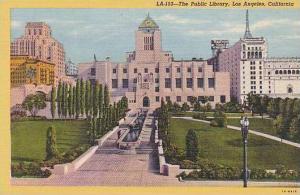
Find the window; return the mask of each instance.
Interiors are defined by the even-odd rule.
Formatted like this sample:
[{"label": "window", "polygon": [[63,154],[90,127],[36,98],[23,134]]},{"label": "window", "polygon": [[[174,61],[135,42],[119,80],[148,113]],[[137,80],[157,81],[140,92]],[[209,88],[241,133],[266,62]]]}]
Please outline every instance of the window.
[{"label": "window", "polygon": [[191,72],[191,68],[189,66],[187,69],[187,72]]},{"label": "window", "polygon": [[198,72],[202,72],[202,67],[198,67]]},{"label": "window", "polygon": [[156,102],[159,102],[160,98],[159,96],[156,96]]},{"label": "window", "polygon": [[159,92],[159,87],[155,87],[155,92]]},{"label": "window", "polygon": [[171,79],[169,78],[165,78],[165,88],[171,88]]},{"label": "window", "polygon": [[176,96],[176,100],[177,102],[181,102],[181,96]]},{"label": "window", "polygon": [[112,79],[112,88],[118,88],[118,80],[116,79]]},{"label": "window", "polygon": [[215,86],[215,79],[213,78],[208,78],[208,87],[210,88],[214,88]]},{"label": "window", "polygon": [[127,69],[125,67],[123,70],[123,73],[127,73]]},{"label": "window", "polygon": [[177,73],[180,73],[181,70],[179,69],[181,68],[177,68]]},{"label": "window", "polygon": [[128,79],[124,79],[122,80],[123,86],[123,88],[128,88]]},{"label": "window", "polygon": [[169,73],[170,71],[170,69],[168,68],[166,68],[166,73]]},{"label": "window", "polygon": [[137,78],[134,78],[133,81],[133,83],[137,83]]},{"label": "window", "polygon": [[214,100],[214,96],[209,96],[208,101],[209,101],[213,102]]},{"label": "window", "polygon": [[117,71],[116,69],[113,69],[113,70],[114,75]]},{"label": "window", "polygon": [[204,88],[204,79],[202,78],[198,78],[197,81],[198,85],[198,88]]},{"label": "window", "polygon": [[170,96],[166,96],[166,101],[171,101]]},{"label": "window", "polygon": [[220,97],[220,101],[221,103],[225,103],[226,101],[226,96],[225,95],[221,95]]},{"label": "window", "polygon": [[144,71],[144,73],[148,73],[148,68],[145,68]]},{"label": "window", "polygon": [[193,86],[193,79],[192,78],[188,78],[186,79],[187,85],[186,83],[187,87],[188,88],[192,88]]},{"label": "window", "polygon": [[137,73],[137,68],[134,68],[134,73]]},{"label": "window", "polygon": [[188,102],[192,102],[193,100],[193,96],[187,96],[187,100]]},{"label": "window", "polygon": [[155,73],[159,73],[159,68],[155,68]]},{"label": "window", "polygon": [[155,83],[159,83],[159,78],[155,78]]},{"label": "window", "polygon": [[96,69],[95,68],[91,68],[91,76],[95,76],[96,74]]},{"label": "window", "polygon": [[182,82],[181,78],[176,78],[176,88],[181,88],[182,86]]}]

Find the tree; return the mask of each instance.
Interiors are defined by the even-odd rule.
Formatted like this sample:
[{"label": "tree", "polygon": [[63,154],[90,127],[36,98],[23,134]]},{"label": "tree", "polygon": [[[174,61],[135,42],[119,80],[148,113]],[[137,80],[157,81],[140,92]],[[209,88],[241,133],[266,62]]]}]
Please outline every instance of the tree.
[{"label": "tree", "polygon": [[85,87],[86,87],[82,78],[81,77],[80,83],[80,87],[81,85],[80,90],[80,112],[82,116],[85,112],[85,96],[86,98],[85,93],[86,92]]},{"label": "tree", "polygon": [[78,79],[76,82],[76,102],[75,100],[76,104],[75,104],[76,106],[75,108],[76,118],[78,118],[80,114],[80,100],[81,102],[80,95],[80,90],[81,92],[80,87],[80,82]]},{"label": "tree", "polygon": [[183,112],[189,111],[190,110],[190,106],[185,102],[185,104],[184,102],[181,108]]},{"label": "tree", "polygon": [[266,113],[267,113],[267,111],[268,105],[270,100],[268,96],[264,95],[261,99],[260,97],[260,103],[261,107],[260,110],[260,114],[262,117],[263,119],[263,114]]},{"label": "tree", "polygon": [[214,114],[214,118],[211,122],[211,125],[221,127],[225,127],[227,124],[227,119],[225,114],[222,110],[222,108],[218,106],[218,105],[217,103],[216,108]]},{"label": "tree", "polygon": [[99,96],[99,86],[98,82],[96,82],[93,87],[93,93],[92,93],[93,95],[92,100],[93,98],[92,104],[93,102],[92,106],[93,104],[92,108],[93,106],[93,116],[96,117],[98,116],[99,102],[98,98]]},{"label": "tree", "polygon": [[63,85],[63,115],[65,119],[67,117],[68,109],[68,85],[69,84],[65,83]]},{"label": "tree", "polygon": [[98,99],[98,105],[99,109],[98,107],[99,113],[99,117],[102,118],[103,116],[103,89],[102,84],[99,84],[99,88]]},{"label": "tree", "polygon": [[187,134],[186,137],[186,157],[188,160],[195,161],[197,160],[199,152],[199,142],[197,133],[192,129],[189,129]]},{"label": "tree", "polygon": [[53,119],[55,118],[56,110],[56,89],[53,85],[52,87],[51,94],[51,114]]},{"label": "tree", "polygon": [[62,90],[62,84],[60,80],[59,82],[57,92],[57,97],[56,102],[57,100],[58,113],[59,119],[61,116],[62,109],[61,106]]},{"label": "tree", "polygon": [[87,117],[89,116],[91,108],[91,83],[88,79],[85,84],[86,85],[85,88],[86,92],[85,90],[85,113]]},{"label": "tree", "polygon": [[68,95],[68,114],[71,119],[72,115],[73,111],[72,112],[73,106],[73,88],[70,84],[69,86]]},{"label": "tree", "polygon": [[45,95],[39,93],[37,94],[31,94],[26,97],[23,102],[22,105],[23,108],[31,113],[31,116],[35,117],[38,111],[46,107],[45,99]]},{"label": "tree", "polygon": [[275,119],[280,113],[280,107],[279,107],[281,99],[279,98],[274,99],[272,98],[269,102],[268,104],[267,111],[270,117],[274,118]]},{"label": "tree", "polygon": [[47,131],[46,152],[46,159],[49,160],[53,158],[58,156],[58,152],[56,144],[56,131],[54,127],[52,126],[50,126]]},{"label": "tree", "polygon": [[291,123],[290,130],[291,136],[294,140],[299,141],[300,141],[300,114],[296,117],[294,117]]},{"label": "tree", "polygon": [[109,101],[110,103],[109,98],[109,94],[108,87],[109,86],[105,85],[104,90],[104,110],[106,111],[107,110],[109,106]]},{"label": "tree", "polygon": [[72,103],[73,101],[72,108],[72,117],[74,117],[76,110],[76,86],[73,86],[72,89],[73,93],[72,91],[73,97]]},{"label": "tree", "polygon": [[192,96],[190,100],[190,103],[193,108],[196,102],[197,104],[197,97],[193,96]]}]

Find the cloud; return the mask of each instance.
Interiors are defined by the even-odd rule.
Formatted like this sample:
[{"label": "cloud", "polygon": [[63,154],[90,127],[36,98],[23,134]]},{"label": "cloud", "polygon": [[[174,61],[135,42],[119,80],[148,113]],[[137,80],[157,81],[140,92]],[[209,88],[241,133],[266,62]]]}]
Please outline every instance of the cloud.
[{"label": "cloud", "polygon": [[276,37],[277,39],[281,40],[285,39],[286,40],[300,40],[300,35],[298,34],[295,34],[291,35],[280,35]]},{"label": "cloud", "polygon": [[226,28],[216,29],[198,30],[190,30],[189,29],[188,34],[193,36],[204,35],[211,35],[218,36],[226,34],[239,34],[243,33],[245,29],[243,25],[236,25]]},{"label": "cloud", "polygon": [[254,30],[264,29],[269,28],[276,27],[280,28],[285,26],[294,27],[292,28],[298,27],[300,26],[300,22],[298,21],[293,20],[285,18],[281,18],[283,19],[266,19],[259,21],[252,25],[251,26],[250,28]]},{"label": "cloud", "polygon": [[207,23],[210,21],[206,21],[197,19],[187,18],[179,17],[175,15],[169,14],[165,14],[161,16],[156,18],[155,20],[169,23],[178,24],[185,24],[183,25],[192,24],[200,24]]},{"label": "cloud", "polygon": [[23,26],[23,22],[15,20],[12,20],[11,23],[11,27],[14,28],[21,28]]}]

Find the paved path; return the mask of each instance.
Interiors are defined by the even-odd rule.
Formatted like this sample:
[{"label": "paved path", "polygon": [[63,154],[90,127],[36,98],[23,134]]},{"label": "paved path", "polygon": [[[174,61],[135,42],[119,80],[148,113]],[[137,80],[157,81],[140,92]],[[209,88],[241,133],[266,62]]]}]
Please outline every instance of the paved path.
[{"label": "paved path", "polygon": [[[276,141],[290,145],[295,147],[300,148],[300,144],[298,143],[293,142],[283,139],[282,139],[278,137],[263,133],[253,130],[249,130],[249,134],[250,133],[267,138]],[[188,120],[201,122],[205,123],[210,124],[210,121],[203,120],[197,119],[195,119],[191,117],[171,117],[174,118],[183,119]],[[240,131],[241,129],[242,128],[234,126],[228,125],[227,124],[227,128]]]}]

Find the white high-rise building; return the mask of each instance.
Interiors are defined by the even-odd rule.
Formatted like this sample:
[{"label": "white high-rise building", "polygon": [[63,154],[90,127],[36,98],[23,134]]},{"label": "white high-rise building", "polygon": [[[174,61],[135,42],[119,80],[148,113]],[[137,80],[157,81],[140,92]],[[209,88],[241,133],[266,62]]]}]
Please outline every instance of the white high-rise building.
[{"label": "white high-rise building", "polygon": [[[295,86],[300,86],[300,76],[299,72],[300,66],[300,60],[296,58],[268,58],[268,47],[266,39],[263,37],[255,37],[251,34],[249,25],[248,10],[246,11],[246,30],[243,38],[242,38],[232,46],[225,49],[216,56],[217,59],[211,61],[215,62],[215,69],[222,72],[230,72],[230,91],[231,97],[236,98],[241,103],[245,101],[247,97],[247,94],[251,92],[255,94],[266,95],[274,97],[300,97],[300,88]],[[282,74],[278,73],[282,72]]]}]

